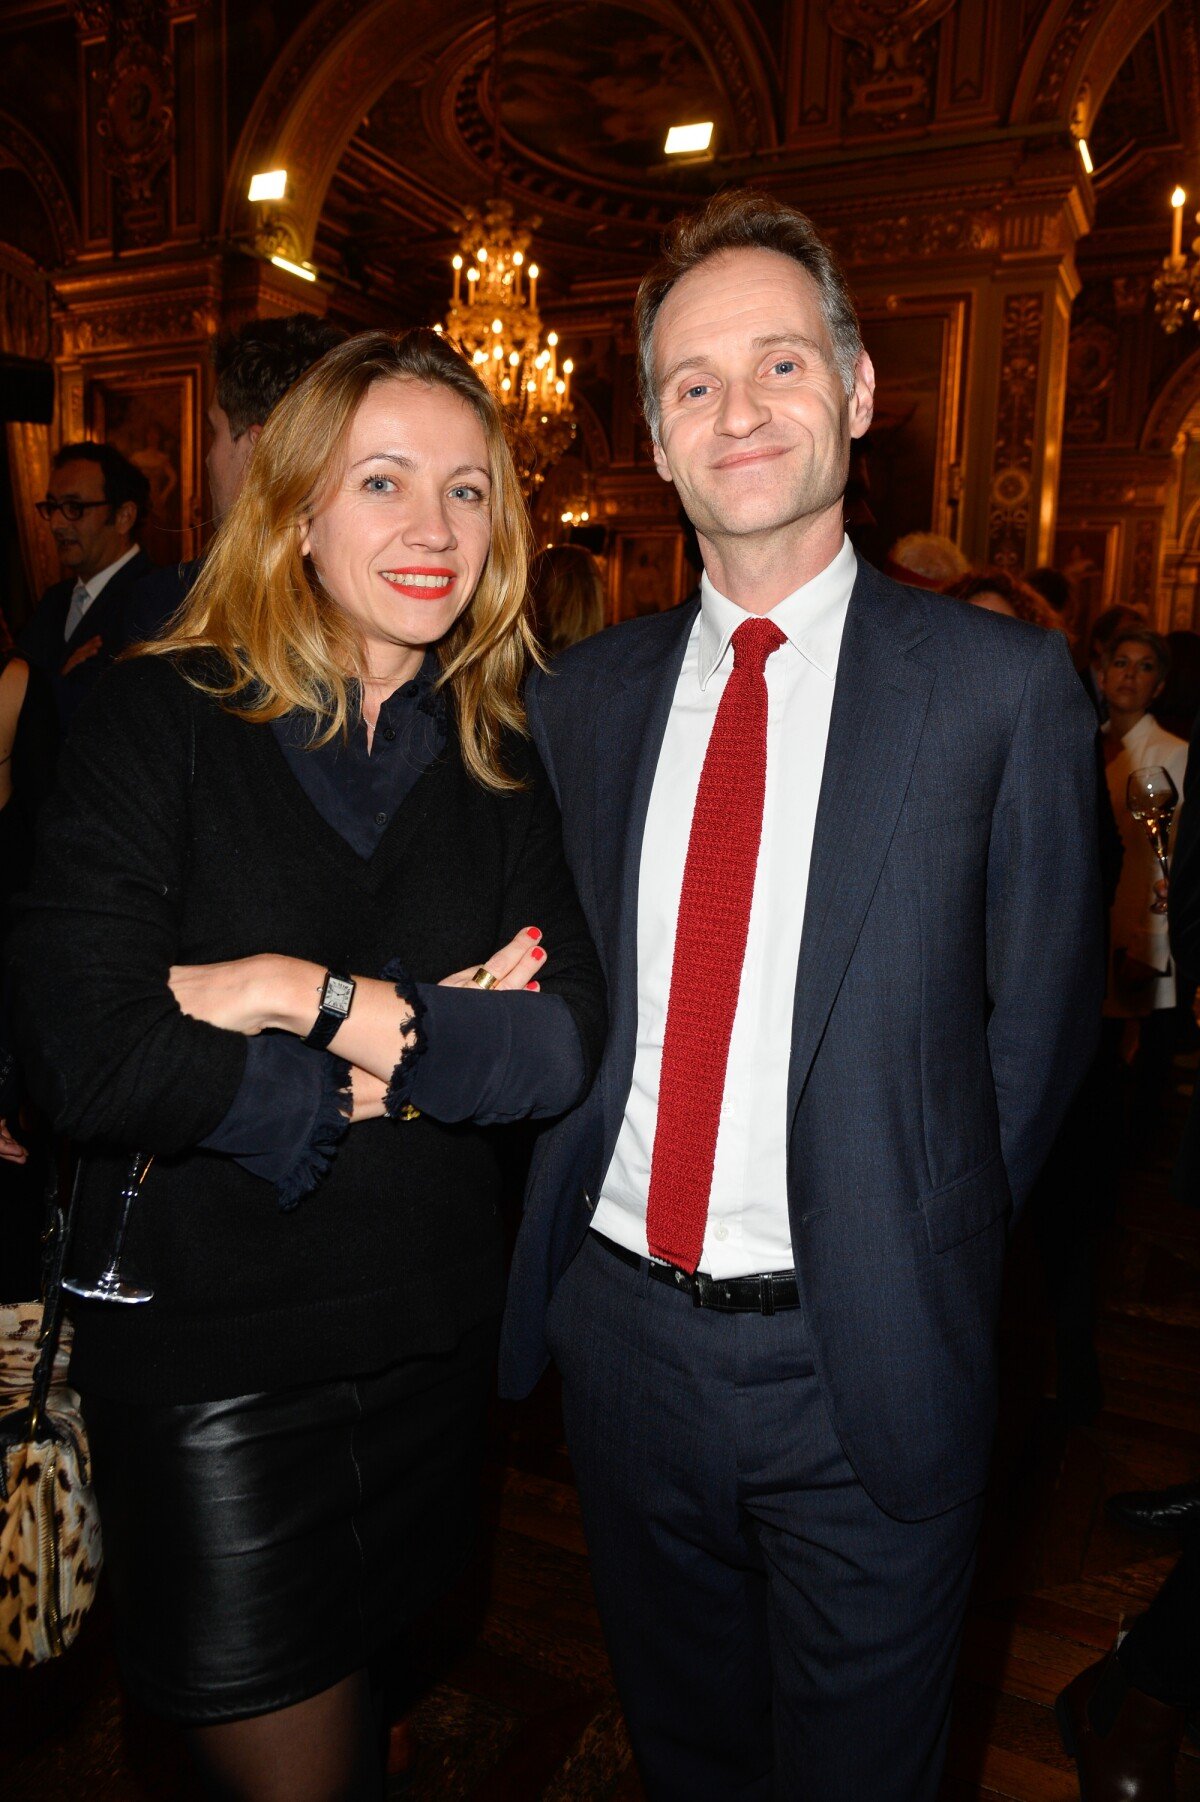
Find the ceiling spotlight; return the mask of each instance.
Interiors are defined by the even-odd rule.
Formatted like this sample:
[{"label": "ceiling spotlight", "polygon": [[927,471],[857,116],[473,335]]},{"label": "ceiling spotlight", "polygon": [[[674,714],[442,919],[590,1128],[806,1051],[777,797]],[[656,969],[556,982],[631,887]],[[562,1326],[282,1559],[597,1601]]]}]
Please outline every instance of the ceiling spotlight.
[{"label": "ceiling spotlight", "polygon": [[283,168],[255,174],[251,179],[247,198],[252,202],[262,202],[285,199],[287,180],[287,170]]},{"label": "ceiling spotlight", "polygon": [[664,147],[666,155],[697,154],[709,151],[714,127],[713,121],[673,126],[668,131]]}]

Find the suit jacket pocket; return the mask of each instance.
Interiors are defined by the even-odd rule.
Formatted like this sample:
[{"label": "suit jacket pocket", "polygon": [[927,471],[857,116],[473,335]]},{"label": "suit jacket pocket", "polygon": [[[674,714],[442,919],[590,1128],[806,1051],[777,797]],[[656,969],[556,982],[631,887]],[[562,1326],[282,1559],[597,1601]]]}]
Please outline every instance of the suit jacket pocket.
[{"label": "suit jacket pocket", "polygon": [[936,1253],[945,1252],[979,1234],[1010,1210],[1011,1199],[1002,1159],[998,1152],[983,1165],[925,1198],[921,1203],[931,1250]]}]

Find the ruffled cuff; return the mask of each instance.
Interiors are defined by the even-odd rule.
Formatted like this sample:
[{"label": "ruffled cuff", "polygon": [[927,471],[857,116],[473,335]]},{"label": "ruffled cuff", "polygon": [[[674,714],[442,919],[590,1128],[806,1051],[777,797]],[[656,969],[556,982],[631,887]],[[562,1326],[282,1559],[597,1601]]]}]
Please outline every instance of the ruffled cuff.
[{"label": "ruffled cuff", "polygon": [[350,1064],[344,1059],[326,1054],[320,1099],[305,1141],[292,1165],[277,1180],[277,1196],[280,1209],[289,1210],[314,1189],[330,1168],[338,1147],[349,1129],[352,1105]]},{"label": "ruffled cuff", "polygon": [[384,1101],[385,1115],[392,1119],[398,1118],[410,1103],[411,1090],[417,1069],[428,1044],[424,1023],[426,1008],[412,975],[396,960],[391,960],[381,972],[381,979],[393,982],[397,996],[409,1006],[412,1012],[412,1021],[405,1030],[412,1040],[405,1044],[393,1069]]}]

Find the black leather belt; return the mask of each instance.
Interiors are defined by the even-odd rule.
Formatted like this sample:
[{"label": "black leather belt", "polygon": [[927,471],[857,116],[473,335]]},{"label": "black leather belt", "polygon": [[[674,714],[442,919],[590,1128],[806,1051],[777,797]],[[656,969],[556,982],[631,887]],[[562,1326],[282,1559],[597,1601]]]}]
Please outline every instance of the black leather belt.
[{"label": "black leather belt", "polygon": [[799,1306],[799,1293],[794,1271],[774,1272],[718,1280],[698,1270],[694,1275],[667,1264],[645,1259],[594,1230],[590,1236],[603,1249],[632,1268],[646,1270],[652,1279],[690,1295],[695,1307],[730,1313],[750,1312],[769,1315]]}]

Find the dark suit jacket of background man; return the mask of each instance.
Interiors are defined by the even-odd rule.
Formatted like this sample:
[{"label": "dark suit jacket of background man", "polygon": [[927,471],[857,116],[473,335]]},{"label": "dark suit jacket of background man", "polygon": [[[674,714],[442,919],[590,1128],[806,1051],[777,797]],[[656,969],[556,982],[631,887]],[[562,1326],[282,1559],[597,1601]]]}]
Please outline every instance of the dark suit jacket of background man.
[{"label": "dark suit jacket of background man", "polygon": [[[136,585],[156,567],[140,547],[136,556],[113,575],[89,607],[68,641],[63,636],[76,577],[70,576],[46,589],[33,615],[20,633],[16,647],[19,654],[48,674],[54,691],[61,721],[65,727],[98,679],[127,643],[127,614]],[[103,648],[65,676],[60,673],[71,653],[98,635]]]},{"label": "dark suit jacket of background man", "polygon": [[[1096,1040],[1103,988],[1102,925],[1096,850],[1095,718],[1059,635],[891,581],[860,561],[840,654],[797,970],[777,972],[795,991],[789,1089],[788,1201],[796,1269],[823,1397],[846,1455],[873,1501],[897,1519],[929,1518],[980,1492],[986,1481],[994,1419],[995,1331],[1007,1222],[1028,1194]],[[530,1390],[545,1364],[544,1313],[557,1282],[581,1245],[621,1125],[634,1065],[638,1007],[636,957],[639,860],[651,784],[697,599],[677,609],[616,627],[578,645],[528,687],[529,723],[562,805],[566,851],[609,984],[610,1035],[599,1077],[585,1101],[538,1142],[510,1282],[501,1361],[501,1391],[516,1397]]]},{"label": "dark suit jacket of background man", "polygon": [[153,567],[137,585],[131,596],[126,617],[126,643],[130,644],[158,638],[162,635],[190,593],[202,566],[202,558],[188,561]]}]

